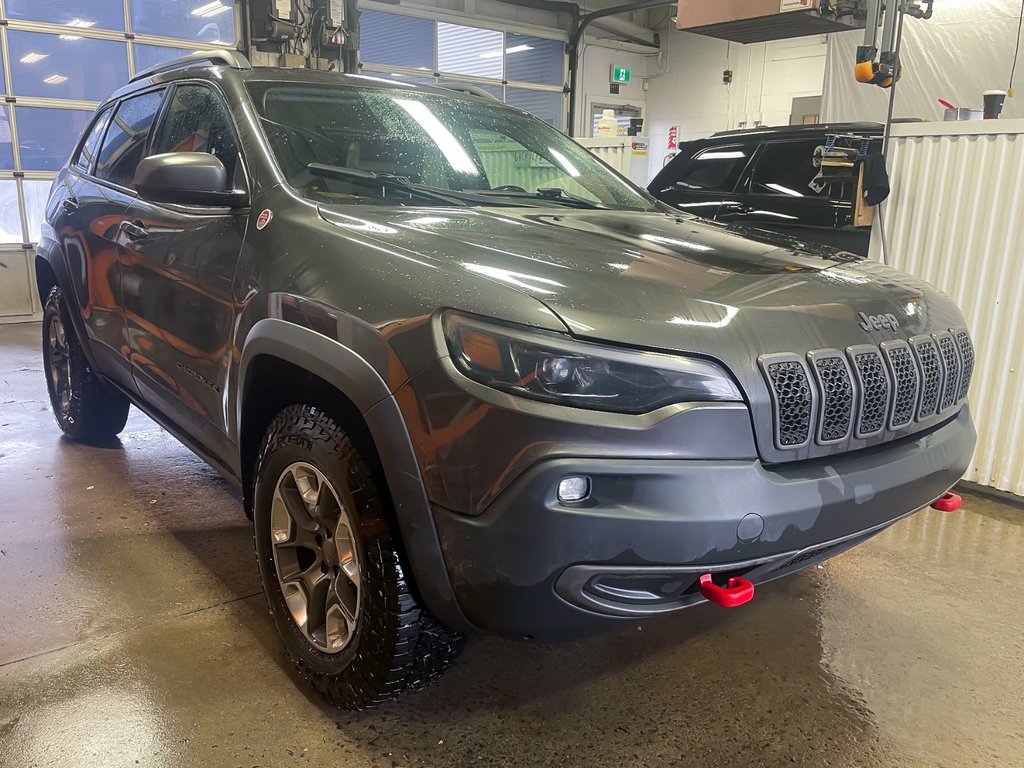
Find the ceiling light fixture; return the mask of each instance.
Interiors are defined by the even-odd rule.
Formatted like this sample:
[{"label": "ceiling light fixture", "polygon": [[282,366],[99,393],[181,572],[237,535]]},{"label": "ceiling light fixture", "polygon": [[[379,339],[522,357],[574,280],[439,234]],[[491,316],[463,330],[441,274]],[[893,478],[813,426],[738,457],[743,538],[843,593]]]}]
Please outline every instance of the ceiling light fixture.
[{"label": "ceiling light fixture", "polygon": [[52,85],[58,85],[63,83],[67,81],[69,77],[57,74],[54,74],[50,76],[43,79],[43,82]]},{"label": "ceiling light fixture", "polygon": [[91,21],[85,20],[78,18],[76,18],[67,23],[66,26],[74,27],[79,28],[89,28],[93,27],[96,23],[95,21]]},{"label": "ceiling light fixture", "polygon": [[[528,45],[523,44],[505,49],[504,54],[514,54],[533,50],[533,47]],[[501,57],[502,53],[501,49],[496,51],[490,51],[480,54],[480,58],[496,58]]]},{"label": "ceiling light fixture", "polygon": [[81,36],[61,34],[62,35],[58,35],[59,39],[68,41],[81,40]]},{"label": "ceiling light fixture", "polygon": [[35,63],[39,61],[43,60],[49,56],[48,54],[43,54],[31,52],[23,56],[19,61],[22,63],[28,64]]}]

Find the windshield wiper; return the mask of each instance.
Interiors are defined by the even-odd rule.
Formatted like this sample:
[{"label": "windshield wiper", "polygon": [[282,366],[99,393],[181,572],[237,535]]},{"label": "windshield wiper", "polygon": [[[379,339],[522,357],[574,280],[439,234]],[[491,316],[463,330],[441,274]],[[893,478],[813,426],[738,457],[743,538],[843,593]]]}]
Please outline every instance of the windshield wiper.
[{"label": "windshield wiper", "polygon": [[535,193],[497,190],[480,190],[475,193],[479,195],[502,197],[517,199],[544,200],[571,205],[577,207],[589,209],[607,209],[603,204],[574,195],[559,187],[538,188]]},{"label": "windshield wiper", "polygon": [[394,174],[382,173],[376,173],[355,168],[318,163],[310,163],[307,167],[308,172],[314,175],[362,183],[369,185],[380,185],[409,191],[409,192],[458,206],[466,205],[467,200],[448,193],[448,191],[417,184],[412,182],[406,177]]}]

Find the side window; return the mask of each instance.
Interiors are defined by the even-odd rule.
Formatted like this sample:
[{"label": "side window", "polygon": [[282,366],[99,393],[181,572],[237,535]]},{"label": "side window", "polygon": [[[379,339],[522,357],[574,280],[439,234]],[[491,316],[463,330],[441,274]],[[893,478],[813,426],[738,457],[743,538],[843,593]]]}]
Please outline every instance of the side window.
[{"label": "side window", "polygon": [[673,181],[677,189],[727,192],[732,192],[757,145],[729,145],[702,150],[687,162],[683,163],[679,173]]},{"label": "side window", "polygon": [[239,150],[236,135],[225,104],[219,95],[209,87],[198,85],[180,85],[174,90],[169,107],[152,149],[153,154],[173,152],[202,152],[211,154],[221,160],[225,167],[230,185],[234,179],[238,163]]},{"label": "side window", "polygon": [[90,173],[101,140],[115,105],[110,105],[101,111],[94,121],[88,132],[87,136],[73,162],[74,166],[85,173]]},{"label": "side window", "polygon": [[828,185],[820,194],[807,185],[819,174],[813,163],[813,154],[816,147],[821,146],[825,140],[820,139],[770,143],[766,144],[754,169],[751,184],[751,194],[800,197],[829,197],[841,190],[833,189],[842,185]]},{"label": "side window", "polygon": [[142,158],[151,127],[161,104],[163,91],[148,93],[122,101],[113,118],[99,153],[95,174],[100,178],[125,187],[133,187],[135,169]]}]

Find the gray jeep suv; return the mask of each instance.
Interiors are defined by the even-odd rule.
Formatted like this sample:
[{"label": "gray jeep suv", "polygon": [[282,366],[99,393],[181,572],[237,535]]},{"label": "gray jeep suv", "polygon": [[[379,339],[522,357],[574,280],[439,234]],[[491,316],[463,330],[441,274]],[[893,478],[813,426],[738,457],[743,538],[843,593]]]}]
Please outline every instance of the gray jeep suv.
[{"label": "gray jeep suv", "polygon": [[756,586],[841,552],[943,496],[967,468],[976,439],[966,400],[975,357],[962,314],[948,297],[917,280],[845,253],[695,219],[656,202],[560,133],[525,113],[475,94],[322,72],[252,68],[240,55],[220,52],[194,55],[141,74],[102,105],[53,187],[37,257],[47,383],[58,425],[74,440],[108,440],[123,428],[132,402],[237,485],[252,519],[259,568],[275,624],[302,675],[337,704],[358,709],[429,682],[458,654],[464,634],[475,629],[544,641],[571,638],[706,602],[733,607],[753,598]]}]

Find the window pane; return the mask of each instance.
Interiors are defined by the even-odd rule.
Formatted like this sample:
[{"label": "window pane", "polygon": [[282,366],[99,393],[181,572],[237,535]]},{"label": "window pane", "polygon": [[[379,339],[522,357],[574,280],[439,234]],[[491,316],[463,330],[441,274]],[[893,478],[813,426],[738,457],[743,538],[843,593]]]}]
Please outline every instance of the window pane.
[{"label": "window pane", "polygon": [[783,142],[765,144],[753,174],[751,193],[800,197],[828,196],[831,191],[829,184],[819,193],[807,186],[819,174],[813,163],[813,152],[825,140],[821,137],[811,141]]},{"label": "window pane", "polygon": [[438,22],[438,65],[441,72],[469,75],[501,80],[503,76],[503,32]]},{"label": "window pane", "polygon": [[113,106],[109,106],[99,115],[89,130],[89,134],[74,161],[74,165],[86,173],[90,173],[100,142],[103,137],[107,124],[113,110]]},{"label": "window pane", "polygon": [[38,243],[40,236],[41,224],[45,215],[45,210],[49,195],[49,191],[53,182],[49,180],[32,180],[24,179],[23,186],[28,226],[29,243]]},{"label": "window pane", "polygon": [[85,110],[29,107],[18,105],[16,111],[21,162],[23,170],[59,170],[70,156],[75,145],[89,123],[92,113]]},{"label": "window pane", "polygon": [[435,54],[435,28],[432,20],[374,11],[363,11],[360,17],[360,55],[362,60],[368,63],[384,64],[411,69],[425,69],[433,73]]},{"label": "window pane", "polygon": [[684,189],[707,190],[731,192],[734,188],[755,149],[755,145],[732,145],[705,150],[681,167],[679,175],[674,181],[675,185]]},{"label": "window pane", "polygon": [[156,35],[230,45],[235,43],[235,26],[232,0],[132,0],[131,7],[132,28],[134,33]]},{"label": "window pane", "polygon": [[435,79],[432,74],[428,76],[418,76],[394,72],[387,72],[381,73],[364,70],[363,73],[365,76],[378,77],[403,83],[423,85],[435,85]]},{"label": "window pane", "polygon": [[181,48],[133,43],[134,64],[136,73],[178,57],[189,55],[196,49],[191,48],[185,49]]},{"label": "window pane", "polygon": [[94,28],[120,31],[125,29],[123,0],[5,0],[7,18],[12,19],[37,21],[55,24],[62,24],[77,28]]},{"label": "window pane", "polygon": [[561,129],[563,125],[564,115],[564,98],[563,93],[507,87],[506,92],[506,103],[533,114],[556,128]]},{"label": "window pane", "polygon": [[221,98],[209,87],[188,85],[179,87],[174,92],[171,103],[159,135],[152,148],[153,154],[172,152],[202,152],[214,155],[224,164],[229,181],[233,180],[238,158],[238,145],[228,112]]},{"label": "window pane", "polygon": [[506,37],[506,61],[505,78],[510,81],[517,81],[561,85],[565,83],[565,42],[508,33]]},{"label": "window pane", "polygon": [[0,180],[0,244],[23,243],[17,180]]},{"label": "window pane", "polygon": [[97,176],[125,187],[132,187],[136,167],[141,159],[149,132],[162,99],[162,91],[144,94],[127,100],[121,103],[109,128],[100,153],[96,169]]},{"label": "window pane", "polygon": [[10,122],[10,107],[3,107],[0,111],[0,169],[5,170],[14,170],[14,159],[12,137]]},{"label": "window pane", "polygon": [[12,94],[19,96],[99,101],[128,80],[127,51],[125,42],[89,39],[70,35],[55,35],[11,30],[8,35],[12,76]]}]

